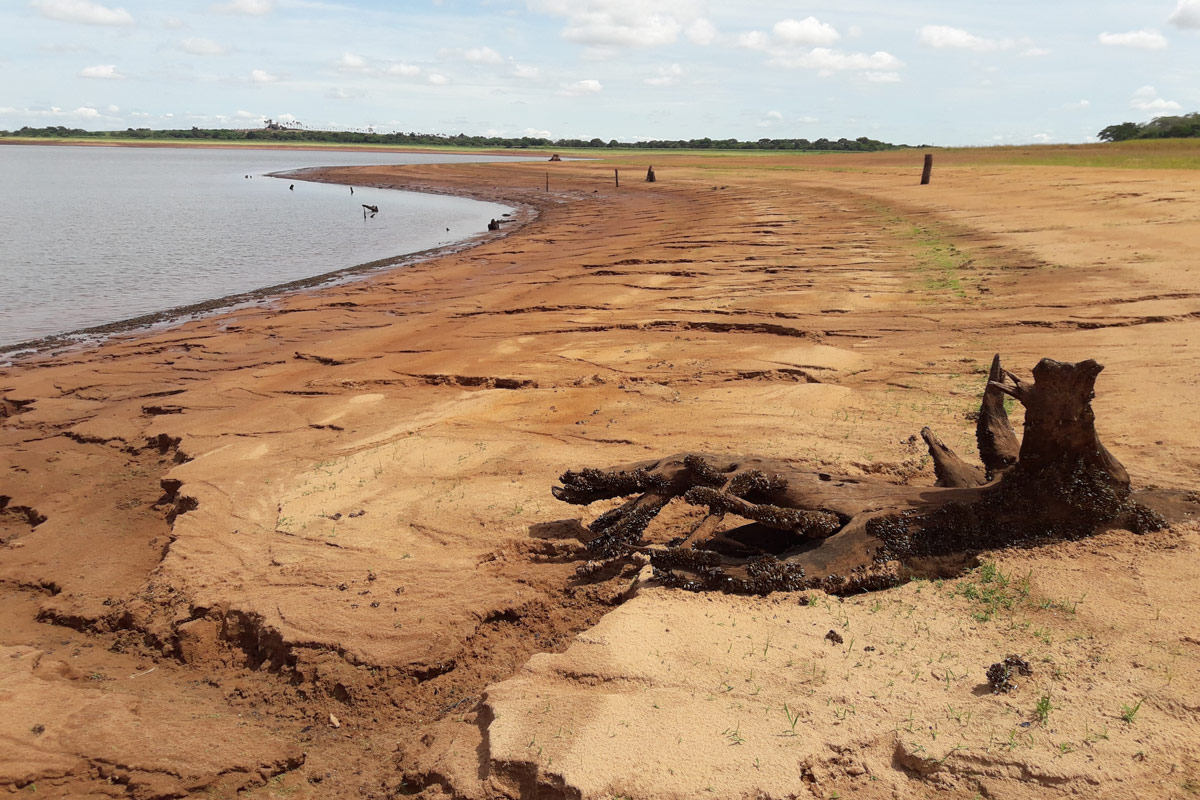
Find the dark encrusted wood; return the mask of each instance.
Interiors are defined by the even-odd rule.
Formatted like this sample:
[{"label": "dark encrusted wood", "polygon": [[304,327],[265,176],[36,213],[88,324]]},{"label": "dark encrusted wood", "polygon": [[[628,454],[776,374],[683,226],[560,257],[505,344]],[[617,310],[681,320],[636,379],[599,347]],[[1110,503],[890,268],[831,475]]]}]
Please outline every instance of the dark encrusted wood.
[{"label": "dark encrusted wood", "polygon": [[1004,374],[999,355],[995,354],[990,368],[988,381],[983,396],[976,428],[977,445],[982,463],[989,479],[994,477],[1017,462],[1020,446],[1015,433],[1009,421],[1004,404],[1004,393],[1001,388]]},{"label": "dark encrusted wood", "polygon": [[939,439],[928,426],[921,430],[921,437],[925,441],[932,459],[937,480],[935,485],[943,487],[967,487],[983,485],[987,480],[984,470],[965,461]]},{"label": "dark encrusted wood", "polygon": [[[686,589],[751,593],[818,588],[839,594],[882,588],[912,576],[954,572],[983,550],[1086,536],[1102,528],[1122,526],[1140,533],[1165,527],[1165,518],[1136,499],[1126,470],[1099,441],[1091,406],[1095,381],[1102,367],[1093,360],[1071,363],[1042,359],[1034,369],[1031,383],[1003,370],[998,356],[993,361],[976,430],[983,468],[965,462],[926,428],[921,432],[933,459],[939,486],[931,488],[896,485],[878,479],[821,473],[774,459],[685,453],[607,470],[588,469],[565,472],[552,492],[560,500],[578,505],[620,496],[632,498],[596,519],[589,527],[594,536],[586,545],[594,559],[619,559],[637,552],[647,552],[659,581]],[[707,509],[707,515],[665,547],[643,545],[643,531],[664,506],[675,498]],[[1018,446],[1002,402],[1006,394],[1025,406],[1024,439]],[[1178,509],[1194,502],[1159,493],[1158,506]],[[731,516],[751,522],[728,530],[726,520]]]}]

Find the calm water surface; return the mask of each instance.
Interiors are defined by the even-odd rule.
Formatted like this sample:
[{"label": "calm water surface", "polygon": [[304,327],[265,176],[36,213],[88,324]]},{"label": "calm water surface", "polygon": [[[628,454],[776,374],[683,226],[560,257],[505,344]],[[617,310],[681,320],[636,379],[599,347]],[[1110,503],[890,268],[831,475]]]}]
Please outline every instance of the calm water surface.
[{"label": "calm water surface", "polygon": [[[321,274],[375,260],[444,245],[485,231],[488,220],[512,210],[500,205],[459,198],[356,187],[353,197],[347,187],[265,177],[264,173],[310,166],[504,160],[500,157],[433,154],[34,146],[0,145],[0,347]],[[380,207],[377,217],[363,219],[362,202]]]}]

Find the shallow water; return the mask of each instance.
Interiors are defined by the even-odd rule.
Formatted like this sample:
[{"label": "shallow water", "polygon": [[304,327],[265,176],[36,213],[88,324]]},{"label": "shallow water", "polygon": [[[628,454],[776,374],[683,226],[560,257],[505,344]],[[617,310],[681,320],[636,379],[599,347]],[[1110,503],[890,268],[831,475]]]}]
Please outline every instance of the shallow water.
[{"label": "shallow water", "polygon": [[[500,157],[372,152],[149,148],[0,146],[0,347],[318,275],[359,264],[448,244],[484,231],[489,220],[511,210],[501,205],[460,198],[356,187],[352,196],[348,187],[266,177],[263,173],[314,166],[504,160]],[[362,203],[380,206],[378,216],[363,218]]]}]

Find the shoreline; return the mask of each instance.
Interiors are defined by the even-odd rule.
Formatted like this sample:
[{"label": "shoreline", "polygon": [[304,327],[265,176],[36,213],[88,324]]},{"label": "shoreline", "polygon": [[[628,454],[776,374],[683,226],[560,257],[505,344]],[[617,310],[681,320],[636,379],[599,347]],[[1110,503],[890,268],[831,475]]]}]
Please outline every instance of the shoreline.
[{"label": "shoreline", "polygon": [[[498,232],[482,231],[447,245],[391,256],[341,268],[316,275],[175,307],[88,327],[0,346],[0,366],[19,365],[46,355],[56,355],[101,344],[110,337],[130,333],[158,331],[216,314],[273,302],[294,293],[333,286],[460,252],[512,233],[537,218],[538,209],[531,204],[507,198],[501,193],[423,190],[379,185],[371,187],[398,191],[453,196],[502,204],[512,209],[512,217],[503,221]],[[350,184],[322,175],[329,167],[307,167],[264,174],[269,177],[346,185]]]}]

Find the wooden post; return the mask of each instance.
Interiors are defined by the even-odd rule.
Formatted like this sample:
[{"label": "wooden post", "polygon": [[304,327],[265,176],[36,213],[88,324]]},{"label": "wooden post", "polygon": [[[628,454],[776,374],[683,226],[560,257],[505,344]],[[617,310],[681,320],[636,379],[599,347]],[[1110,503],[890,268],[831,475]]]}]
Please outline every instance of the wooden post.
[{"label": "wooden post", "polygon": [[548,191],[549,187],[549,174],[550,173],[546,172],[545,179],[545,191],[549,192]]},{"label": "wooden post", "polygon": [[615,186],[619,188],[619,173],[618,169],[614,168],[614,178]]},{"label": "wooden post", "polygon": [[930,152],[924,155],[924,163],[921,180],[921,185],[928,185],[930,182],[933,160],[933,156]]}]

